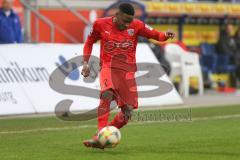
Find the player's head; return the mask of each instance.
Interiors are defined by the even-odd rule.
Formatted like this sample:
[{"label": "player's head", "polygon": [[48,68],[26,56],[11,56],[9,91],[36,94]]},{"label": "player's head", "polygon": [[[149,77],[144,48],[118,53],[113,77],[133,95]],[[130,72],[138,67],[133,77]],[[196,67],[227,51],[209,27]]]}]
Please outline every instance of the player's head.
[{"label": "player's head", "polygon": [[7,11],[7,10],[11,10],[13,5],[14,0],[3,0],[2,3],[2,8]]},{"label": "player's head", "polygon": [[234,33],[234,29],[232,24],[228,24],[227,23],[226,30],[228,34],[229,35],[233,35]]},{"label": "player's head", "polygon": [[232,24],[226,23],[228,24],[225,24],[222,28],[222,34],[225,34],[229,36],[233,36],[234,32],[234,29]]},{"label": "player's head", "polygon": [[127,28],[130,24],[132,21],[134,17],[135,11],[134,12],[134,8],[131,4],[127,3],[123,3],[121,4],[120,4],[118,8],[118,12],[116,14],[116,23],[119,30],[123,30]]}]

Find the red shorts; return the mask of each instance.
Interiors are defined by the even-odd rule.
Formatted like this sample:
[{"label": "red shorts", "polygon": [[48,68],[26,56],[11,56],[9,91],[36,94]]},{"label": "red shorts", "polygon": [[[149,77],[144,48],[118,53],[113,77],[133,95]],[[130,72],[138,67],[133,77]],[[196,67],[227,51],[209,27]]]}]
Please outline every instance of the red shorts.
[{"label": "red shorts", "polygon": [[128,72],[118,69],[106,68],[102,68],[100,72],[100,79],[101,93],[102,93],[107,90],[112,89],[114,93],[114,97],[119,107],[126,105],[130,105],[135,109],[139,108],[138,107],[138,100],[137,87],[134,75],[136,73],[134,72]]}]

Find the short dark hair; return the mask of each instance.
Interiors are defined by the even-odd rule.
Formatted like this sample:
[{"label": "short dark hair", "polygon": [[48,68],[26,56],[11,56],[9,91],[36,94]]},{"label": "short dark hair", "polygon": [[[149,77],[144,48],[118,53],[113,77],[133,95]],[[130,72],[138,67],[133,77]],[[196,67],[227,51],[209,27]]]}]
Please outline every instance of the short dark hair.
[{"label": "short dark hair", "polygon": [[129,3],[121,3],[118,8],[119,8],[120,11],[126,14],[134,16],[135,12],[134,7]]}]

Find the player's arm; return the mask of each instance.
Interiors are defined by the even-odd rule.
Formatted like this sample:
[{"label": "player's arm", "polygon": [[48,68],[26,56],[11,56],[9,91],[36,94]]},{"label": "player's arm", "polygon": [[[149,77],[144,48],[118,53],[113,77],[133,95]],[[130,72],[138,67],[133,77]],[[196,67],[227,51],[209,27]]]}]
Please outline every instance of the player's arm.
[{"label": "player's arm", "polygon": [[96,20],[94,24],[93,23],[93,28],[91,33],[89,35],[84,45],[83,52],[83,68],[81,73],[84,77],[88,77],[90,73],[90,69],[88,65],[88,62],[90,58],[92,51],[93,44],[100,39],[100,31],[99,26]]},{"label": "player's arm", "polygon": [[146,24],[142,23],[144,22],[139,21],[138,24],[139,28],[138,33],[138,35],[145,37],[149,39],[153,39],[159,41],[165,41],[169,39],[173,39],[175,37],[175,33],[171,31],[164,32],[160,32],[152,28]]}]

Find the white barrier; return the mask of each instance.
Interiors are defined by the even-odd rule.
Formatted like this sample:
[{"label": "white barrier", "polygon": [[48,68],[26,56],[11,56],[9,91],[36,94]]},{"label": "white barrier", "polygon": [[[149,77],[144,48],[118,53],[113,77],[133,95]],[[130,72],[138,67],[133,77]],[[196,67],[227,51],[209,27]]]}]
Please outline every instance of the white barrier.
[{"label": "white barrier", "polygon": [[[57,64],[61,65],[60,60],[64,59],[68,60],[77,56],[81,53],[83,46],[82,44],[77,45],[57,44],[23,44],[21,45],[1,45],[0,48],[0,115],[22,114],[27,113],[33,113],[54,112],[56,104],[62,100],[66,99],[70,99],[74,101],[73,105],[71,108],[72,111],[81,110],[87,110],[97,107],[99,100],[96,98],[91,98],[84,96],[62,94],[57,92],[50,88],[48,81],[49,79],[49,75],[57,68]],[[158,105],[181,104],[182,100],[174,88],[168,93],[160,96],[149,98],[139,98],[139,106],[145,106]],[[99,89],[98,77],[93,83],[85,83],[80,75],[81,67],[75,70],[75,74],[71,79],[66,77],[65,84],[89,87],[87,88]],[[137,62],[144,62],[159,63],[148,46],[144,44],[139,44],[137,50]],[[99,44],[96,44],[93,49],[93,55],[99,56]],[[167,83],[171,83],[167,76],[165,75],[159,78]]]}]

